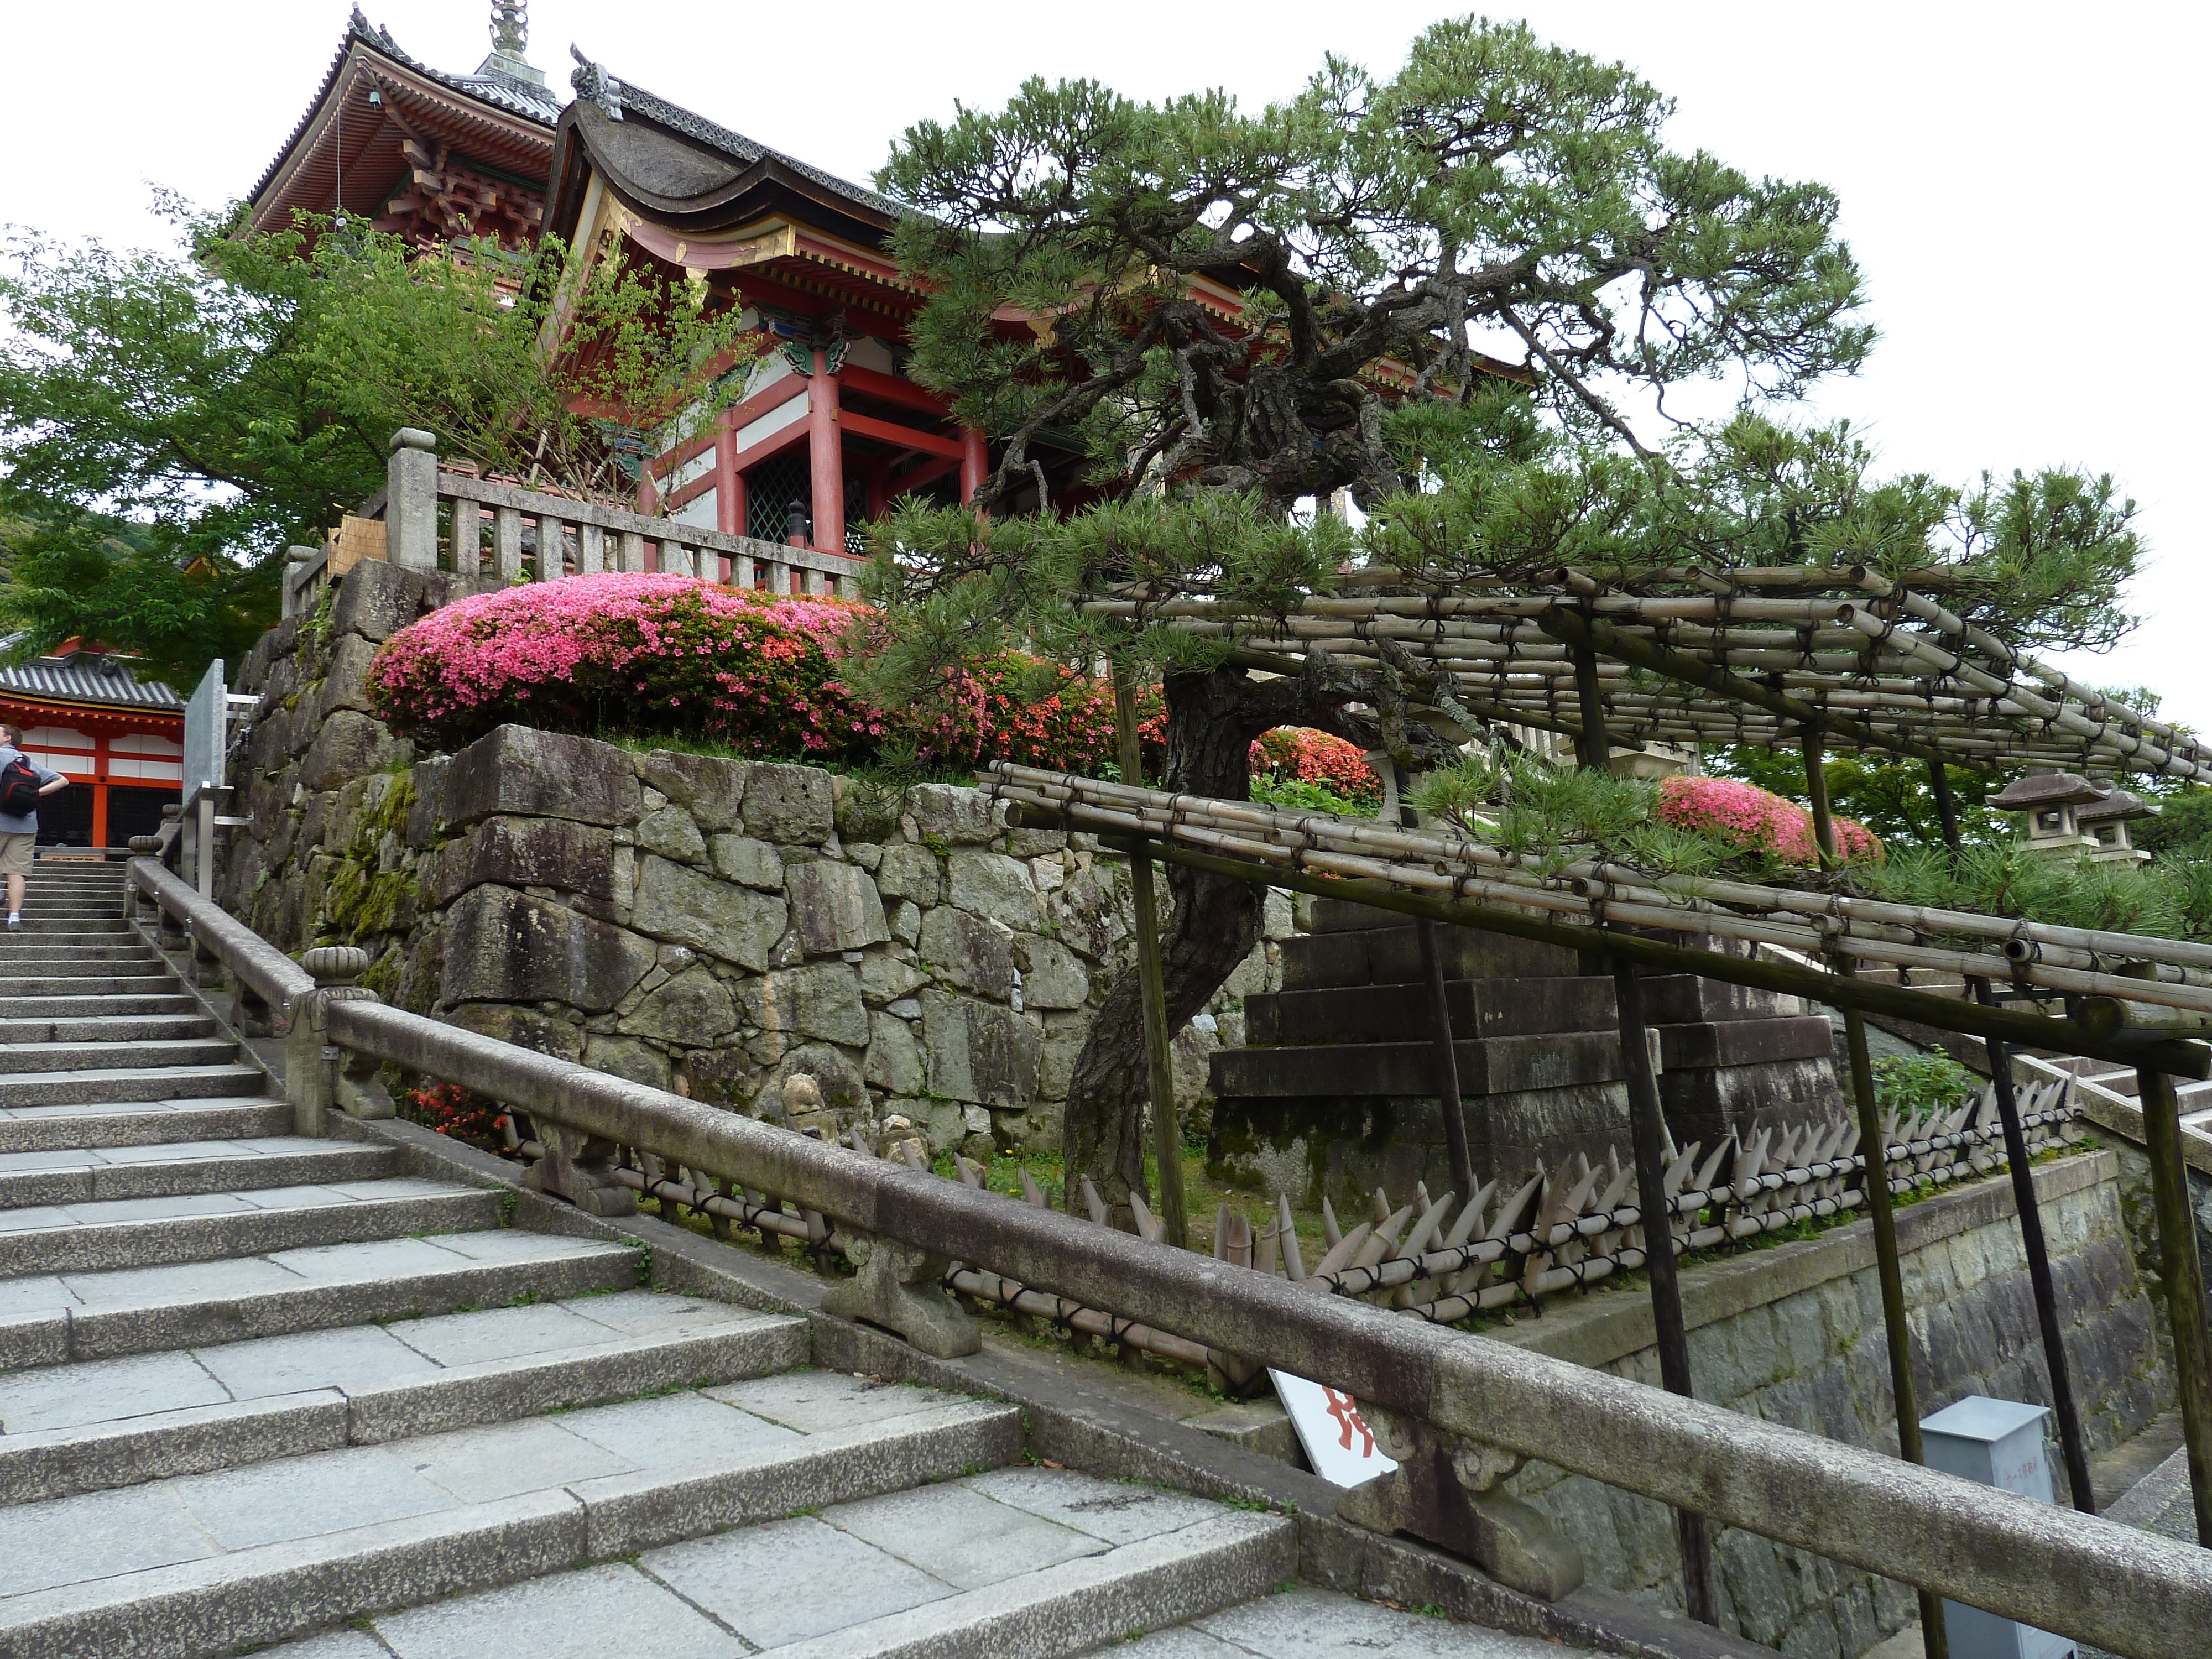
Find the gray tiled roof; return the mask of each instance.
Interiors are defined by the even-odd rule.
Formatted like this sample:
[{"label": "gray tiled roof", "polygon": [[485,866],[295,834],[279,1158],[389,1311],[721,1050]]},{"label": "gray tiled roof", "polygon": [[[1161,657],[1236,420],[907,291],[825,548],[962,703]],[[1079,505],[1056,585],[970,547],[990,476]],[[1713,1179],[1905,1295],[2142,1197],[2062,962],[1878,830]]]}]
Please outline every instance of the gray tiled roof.
[{"label": "gray tiled roof", "polygon": [[702,143],[747,165],[769,158],[876,212],[893,217],[902,217],[913,210],[899,201],[836,176],[783,152],[767,147],[624,81],[620,82],[622,105],[626,116],[632,112]]},{"label": "gray tiled roof", "polygon": [[0,690],[29,697],[108,706],[181,713],[185,703],[166,684],[140,684],[129,668],[115,659],[94,658],[88,660],[42,659],[0,667]]}]

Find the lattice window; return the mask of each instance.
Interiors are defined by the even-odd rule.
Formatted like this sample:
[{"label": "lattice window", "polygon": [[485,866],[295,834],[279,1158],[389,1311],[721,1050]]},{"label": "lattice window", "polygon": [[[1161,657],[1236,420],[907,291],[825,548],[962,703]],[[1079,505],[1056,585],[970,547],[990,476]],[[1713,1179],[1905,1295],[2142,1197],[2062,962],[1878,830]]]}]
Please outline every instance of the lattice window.
[{"label": "lattice window", "polygon": [[811,518],[811,480],[807,449],[796,444],[751,468],[745,475],[746,535],[780,544],[788,540],[790,507],[795,503]]}]

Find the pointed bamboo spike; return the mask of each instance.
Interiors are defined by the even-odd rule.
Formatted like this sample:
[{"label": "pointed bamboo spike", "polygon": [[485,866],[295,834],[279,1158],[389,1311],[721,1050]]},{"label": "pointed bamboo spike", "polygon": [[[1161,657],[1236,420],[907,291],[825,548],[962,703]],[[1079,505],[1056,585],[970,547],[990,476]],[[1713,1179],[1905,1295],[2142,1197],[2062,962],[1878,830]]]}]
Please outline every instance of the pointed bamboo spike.
[{"label": "pointed bamboo spike", "polygon": [[1609,1154],[1605,1168],[1611,1174],[1602,1190],[1589,1207],[1591,1213],[1607,1213],[1619,1206],[1632,1182],[1634,1172],[1620,1169],[1617,1160]]},{"label": "pointed bamboo spike", "polygon": [[988,1171],[985,1166],[963,1155],[957,1155],[955,1159],[956,1168],[963,1182],[970,1188],[980,1188],[985,1187]]},{"label": "pointed bamboo spike", "polygon": [[1254,1237],[1252,1226],[1249,1218],[1238,1212],[1231,1212],[1229,1222],[1230,1240],[1225,1259],[1231,1264],[1249,1268],[1253,1265],[1254,1251]]},{"label": "pointed bamboo spike", "polygon": [[1495,1182],[1489,1182],[1479,1188],[1474,1199],[1462,1209],[1455,1224],[1443,1243],[1443,1248],[1455,1249],[1462,1247],[1482,1226],[1488,1200],[1495,1190]]},{"label": "pointed bamboo spike", "polygon": [[1371,1202],[1373,1208],[1373,1219],[1378,1226],[1384,1224],[1393,1212],[1388,1194],[1382,1187],[1376,1186],[1371,1195]]},{"label": "pointed bamboo spike", "polygon": [[1590,1173],[1592,1165],[1585,1152],[1578,1151],[1574,1155],[1570,1169],[1569,1179],[1571,1182],[1579,1182]]},{"label": "pointed bamboo spike", "polygon": [[1042,1189],[1025,1166],[1018,1169],[1018,1177],[1024,1198],[1031,1206],[1042,1209],[1052,1208],[1048,1195]]},{"label": "pointed bamboo spike", "polygon": [[914,1139],[909,1139],[902,1142],[900,1148],[902,1157],[910,1168],[927,1172],[931,1166]]},{"label": "pointed bamboo spike", "polygon": [[1258,1271],[1272,1277],[1277,1273],[1279,1257],[1280,1230],[1279,1224],[1271,1217],[1260,1232],[1251,1265]]},{"label": "pointed bamboo spike", "polygon": [[1109,1211],[1091,1177],[1084,1176],[1079,1179],[1079,1193],[1085,1211],[1093,1224],[1102,1225],[1109,1224]]},{"label": "pointed bamboo spike", "polygon": [[1213,1232],[1213,1255],[1216,1260],[1228,1261],[1233,1224],[1230,1208],[1225,1200],[1218,1204]]},{"label": "pointed bamboo spike", "polygon": [[1156,1242],[1161,1224],[1152,1214],[1140,1194],[1133,1190],[1129,1200],[1138,1237],[1148,1242]]},{"label": "pointed bamboo spike", "polygon": [[1352,1265],[1358,1267],[1371,1267],[1398,1254],[1397,1237],[1413,1214],[1409,1206],[1394,1212],[1369,1238],[1366,1244],[1353,1260]]},{"label": "pointed bamboo spike", "polygon": [[1322,1200],[1322,1214],[1325,1249],[1333,1249],[1342,1240],[1343,1235],[1329,1200],[1324,1195]]},{"label": "pointed bamboo spike", "polygon": [[1669,1162],[1664,1172],[1664,1185],[1670,1194],[1680,1192],[1684,1180],[1694,1165],[1701,1143],[1693,1143]]},{"label": "pointed bamboo spike", "polygon": [[1401,1253],[1407,1255],[1418,1257],[1425,1250],[1448,1217],[1455,1195],[1448,1192],[1443,1198],[1427,1206],[1405,1242]]},{"label": "pointed bamboo spike", "polygon": [[1293,1282],[1303,1282],[1306,1276],[1302,1257],[1302,1249],[1295,1228],[1293,1212],[1286,1194],[1278,1194],[1278,1224],[1286,1276]]},{"label": "pointed bamboo spike", "polygon": [[1325,1275],[1346,1267],[1367,1243],[1375,1225],[1370,1222],[1363,1222],[1342,1237],[1326,1252],[1313,1271],[1316,1275]]},{"label": "pointed bamboo spike", "polygon": [[1711,1155],[1695,1179],[1693,1190],[1711,1191],[1715,1176],[1724,1158],[1737,1143],[1736,1136],[1731,1133]]},{"label": "pointed bamboo spike", "polygon": [[1485,1237],[1492,1240],[1504,1240],[1517,1230],[1531,1200],[1540,1189],[1546,1177],[1540,1164],[1536,1172],[1529,1177],[1501,1207]]},{"label": "pointed bamboo spike", "polygon": [[1431,1204],[1431,1200],[1425,1181],[1417,1181],[1414,1199],[1414,1206],[1419,1212],[1425,1213]]}]

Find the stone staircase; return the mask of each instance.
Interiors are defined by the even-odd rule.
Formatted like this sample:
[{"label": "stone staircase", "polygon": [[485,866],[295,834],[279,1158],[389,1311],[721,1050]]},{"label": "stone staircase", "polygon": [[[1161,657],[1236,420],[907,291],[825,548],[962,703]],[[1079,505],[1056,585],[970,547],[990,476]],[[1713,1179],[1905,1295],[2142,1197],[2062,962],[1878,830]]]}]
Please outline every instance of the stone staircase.
[{"label": "stone staircase", "polygon": [[[40,866],[20,933],[0,940],[0,1649],[12,1657],[228,1655],[282,1643],[293,1656],[576,1654],[670,1649],[698,1655],[1080,1655],[1139,1631],[1207,1620],[1173,1636],[1188,1653],[1255,1653],[1214,1626],[1266,1631],[1298,1559],[1290,1520],[1025,1463],[1017,1407],[810,1369],[806,1321],[648,1289],[642,1249],[511,1229],[507,1190],[403,1173],[397,1147],[374,1140],[299,1139],[264,1078],[121,917],[119,866]],[[1306,1590],[1324,1621],[1404,1616]],[[1470,1631],[1458,1652],[1534,1652],[1534,1644]]]}]

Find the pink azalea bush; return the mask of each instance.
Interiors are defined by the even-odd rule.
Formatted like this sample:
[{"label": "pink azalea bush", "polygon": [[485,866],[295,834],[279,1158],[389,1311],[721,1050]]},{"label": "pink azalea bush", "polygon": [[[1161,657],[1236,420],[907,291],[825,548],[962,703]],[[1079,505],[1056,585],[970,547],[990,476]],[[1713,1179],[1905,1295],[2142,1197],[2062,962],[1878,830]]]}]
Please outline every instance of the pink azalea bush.
[{"label": "pink azalea bush", "polygon": [[570,731],[620,730],[698,733],[763,754],[858,761],[872,754],[886,727],[883,714],[860,702],[838,678],[838,665],[862,607],[830,598],[779,598],[678,575],[611,574],[517,586],[467,599],[434,612],[394,635],[380,651],[368,678],[378,714],[400,732],[437,748],[454,748],[508,720]]},{"label": "pink azalea bush", "polygon": [[[1796,803],[1747,783],[1719,778],[1677,775],[1661,781],[1658,819],[1678,829],[1711,836],[1747,852],[1760,853],[1786,865],[1811,866],[1819,863],[1818,850],[1811,814]],[[1884,850],[1879,838],[1853,820],[1837,816],[1834,822],[1838,852],[1844,860],[1881,861]]]},{"label": "pink azalea bush", "polygon": [[1383,793],[1382,781],[1369,766],[1358,747],[1331,734],[1308,728],[1279,727],[1265,734],[1251,745],[1249,762],[1253,776],[1320,786],[1360,805],[1379,803]]},{"label": "pink azalea bush", "polygon": [[[450,605],[395,634],[379,653],[368,676],[373,702],[387,724],[429,747],[451,750],[508,720],[568,732],[697,734],[762,756],[866,764],[890,744],[912,748],[924,762],[976,766],[1001,757],[1054,769],[1096,771],[1116,753],[1111,694],[1103,684],[1013,654],[976,669],[951,672],[935,692],[896,711],[872,706],[844,682],[840,667],[872,610],[833,599],[771,596],[673,574],[603,574],[509,588]],[[1155,761],[1164,741],[1164,718],[1157,688],[1139,698],[1139,736]]]}]

